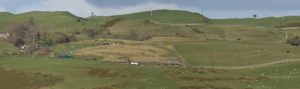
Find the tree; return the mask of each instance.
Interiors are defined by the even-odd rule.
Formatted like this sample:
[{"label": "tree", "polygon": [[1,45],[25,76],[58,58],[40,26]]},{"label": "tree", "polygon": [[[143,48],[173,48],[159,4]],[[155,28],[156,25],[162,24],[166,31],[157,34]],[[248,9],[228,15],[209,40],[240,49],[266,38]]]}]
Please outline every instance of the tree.
[{"label": "tree", "polygon": [[32,40],[33,35],[31,30],[30,32],[30,26],[29,26],[25,24],[13,24],[12,26],[11,24],[7,30],[7,31],[10,35],[9,34],[8,40],[9,42],[15,44],[15,46],[20,47],[20,45],[29,44],[33,41]]},{"label": "tree", "polygon": [[257,18],[257,14],[255,14],[254,13],[253,18]]}]

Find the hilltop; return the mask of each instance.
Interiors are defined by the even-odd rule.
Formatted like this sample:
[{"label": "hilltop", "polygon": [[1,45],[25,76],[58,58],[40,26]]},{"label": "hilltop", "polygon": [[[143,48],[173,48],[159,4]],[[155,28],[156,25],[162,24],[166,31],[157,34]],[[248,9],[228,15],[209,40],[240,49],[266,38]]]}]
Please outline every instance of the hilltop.
[{"label": "hilltop", "polygon": [[7,28],[8,27],[15,24],[19,24],[21,23],[28,22],[31,18],[34,19],[35,23],[38,25],[42,26],[46,26],[46,28],[52,28],[52,30],[57,31],[62,31],[69,30],[73,29],[77,27],[81,27],[82,22],[80,22],[81,20],[84,21],[84,18],[78,17],[68,12],[60,11],[51,12],[43,11],[32,11],[34,12],[29,12],[20,14],[2,13],[0,13],[1,18],[0,23],[0,31]]},{"label": "hilltop", "polygon": [[206,19],[209,19],[203,15],[202,15],[198,13],[186,11],[176,10],[153,10],[152,12],[150,11],[140,12],[131,14],[123,15],[113,16],[111,17],[118,18],[122,18],[138,20],[144,20],[146,19],[153,20],[157,21],[161,23],[180,23],[184,24],[195,23],[204,23]]}]

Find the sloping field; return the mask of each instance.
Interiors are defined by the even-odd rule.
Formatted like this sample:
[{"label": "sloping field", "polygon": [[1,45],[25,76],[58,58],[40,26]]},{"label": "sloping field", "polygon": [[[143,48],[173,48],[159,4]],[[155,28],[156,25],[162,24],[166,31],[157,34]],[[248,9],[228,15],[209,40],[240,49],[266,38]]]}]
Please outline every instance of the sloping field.
[{"label": "sloping field", "polygon": [[150,45],[145,45],[141,44],[137,45],[125,45],[118,44],[114,45],[108,45],[104,46],[92,47],[81,49],[76,51],[74,54],[78,56],[94,56],[103,57],[102,61],[124,62],[132,61],[135,62],[146,62],[165,63],[178,63],[178,61],[176,57],[172,57],[170,54],[170,51],[165,49]]},{"label": "sloping field", "polygon": [[198,13],[190,12],[186,11],[174,10],[156,10],[152,11],[152,15],[151,16],[151,11],[148,11],[136,13],[126,15],[112,16],[114,18],[122,18],[134,20],[152,20],[157,21],[161,23],[166,23],[179,24],[183,24],[200,23],[204,23],[207,18],[204,16]]},{"label": "sloping field", "polygon": [[238,19],[240,18],[224,19],[214,19],[213,18],[212,23],[216,24],[231,25],[245,25],[258,26],[275,27],[283,25],[286,25],[292,23],[299,23],[300,17],[298,16],[287,16],[283,17],[285,19],[283,19],[280,17],[277,18],[277,17],[258,18],[257,19],[253,18],[242,18]]},{"label": "sloping field", "polygon": [[229,67],[240,66],[251,65],[262,64],[271,62],[276,61],[288,59],[299,59],[300,57],[299,55],[300,51],[298,47],[294,47],[287,44],[281,43],[269,43],[247,42],[239,41],[241,42],[219,41],[204,41],[202,42],[194,42],[176,43],[175,47],[181,56],[182,55],[186,60],[186,62],[192,65],[197,66],[222,66]]},{"label": "sloping field", "polygon": [[33,73],[17,72],[13,70],[6,70],[0,67],[0,89],[49,89],[46,87],[51,86],[52,86],[56,83],[61,81],[63,80],[59,77],[58,77],[51,75],[47,75],[39,73]]}]

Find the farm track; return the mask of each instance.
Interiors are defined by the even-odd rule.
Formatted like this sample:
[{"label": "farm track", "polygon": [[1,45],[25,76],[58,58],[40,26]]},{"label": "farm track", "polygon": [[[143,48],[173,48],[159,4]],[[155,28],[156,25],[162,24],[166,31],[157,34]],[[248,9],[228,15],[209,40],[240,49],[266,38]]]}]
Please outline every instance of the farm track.
[{"label": "farm track", "polygon": [[167,23],[163,23],[153,20],[151,20],[149,21],[155,24],[161,24],[173,26],[184,26],[188,25],[193,26],[202,25],[204,24],[199,23],[195,23],[183,24],[179,24]]},{"label": "farm track", "polygon": [[267,63],[261,64],[252,65],[242,66],[230,67],[226,67],[222,66],[224,67],[220,66],[195,66],[191,68],[207,68],[218,69],[233,70],[245,69],[249,69],[262,67],[278,64],[288,63],[299,62],[300,60],[300,59],[288,59],[286,60],[281,60]]}]

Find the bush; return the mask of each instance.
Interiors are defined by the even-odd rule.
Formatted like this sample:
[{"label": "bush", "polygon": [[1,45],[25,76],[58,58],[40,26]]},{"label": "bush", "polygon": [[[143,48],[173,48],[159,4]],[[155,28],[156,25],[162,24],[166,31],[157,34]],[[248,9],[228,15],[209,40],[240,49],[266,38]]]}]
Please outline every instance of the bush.
[{"label": "bush", "polygon": [[122,18],[118,18],[114,19],[105,23],[103,26],[105,28],[111,27],[117,23],[118,22],[122,20]]},{"label": "bush", "polygon": [[139,41],[144,41],[149,39],[153,37],[152,36],[146,33],[139,32],[136,30],[130,30],[128,34],[128,39]]},{"label": "bush", "polygon": [[55,42],[60,44],[61,43],[66,43],[71,42],[70,38],[64,33],[60,32],[55,32],[57,33],[53,34],[54,36],[54,40]]},{"label": "bush", "polygon": [[293,38],[288,40],[288,44],[292,45],[293,46],[299,46],[300,44],[300,37],[298,36],[294,37]]},{"label": "bush", "polygon": [[87,34],[89,38],[95,38],[96,36],[101,34],[101,32],[95,29],[85,29],[85,31]]},{"label": "bush", "polygon": [[102,56],[98,56],[90,55],[86,55],[82,56],[76,56],[76,58],[80,59],[93,61],[102,60],[104,58]]},{"label": "bush", "polygon": [[49,49],[45,48],[39,48],[41,49],[37,49],[31,53],[33,54],[31,55],[38,56],[42,56],[49,55],[51,51]]}]

